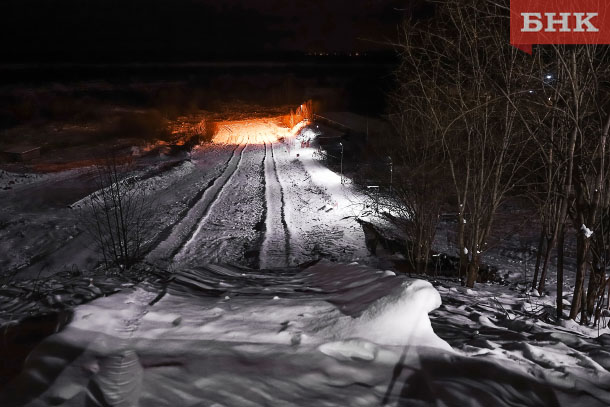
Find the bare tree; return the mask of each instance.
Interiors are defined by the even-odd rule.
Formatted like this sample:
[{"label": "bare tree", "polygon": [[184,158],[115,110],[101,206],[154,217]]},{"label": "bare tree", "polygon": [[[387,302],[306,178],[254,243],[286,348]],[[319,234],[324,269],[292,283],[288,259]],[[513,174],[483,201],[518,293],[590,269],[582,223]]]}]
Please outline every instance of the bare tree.
[{"label": "bare tree", "polygon": [[[564,242],[566,219],[570,220],[577,235],[576,244],[577,269],[574,294],[569,318],[575,319],[581,310],[581,322],[586,323],[593,312],[599,288],[605,284],[605,237],[596,235],[605,225],[604,214],[608,207],[608,176],[607,141],[610,119],[607,112],[608,95],[607,82],[609,76],[607,51],[605,47],[591,46],[544,46],[537,50],[537,69],[533,71],[529,86],[533,94],[528,109],[533,143],[538,146],[538,155],[530,175],[528,188],[541,215],[542,233],[547,239],[545,261],[538,280],[537,272],[531,285],[544,292],[548,259],[553,246],[558,242],[557,287],[557,319],[562,316]],[[584,285],[589,263],[592,267],[586,295]]]},{"label": "bare tree", "polygon": [[144,253],[145,245],[150,239],[150,225],[154,215],[152,200],[140,189],[136,178],[128,177],[129,163],[120,163],[116,156],[112,156],[96,167],[96,175],[97,191],[87,198],[81,208],[80,218],[86,228],[94,237],[106,268],[129,269],[139,261]]},{"label": "bare tree", "polygon": [[[540,239],[534,276],[532,282],[532,289],[537,288],[540,293],[544,292],[547,272],[549,267],[551,253],[558,241],[559,235],[564,233],[566,217],[566,209],[569,205],[569,194],[565,189],[567,180],[572,171],[569,162],[569,126],[566,125],[568,120],[560,109],[556,109],[552,102],[557,99],[557,95],[560,89],[557,85],[556,76],[548,72],[555,72],[555,62],[545,52],[538,52],[531,58],[534,64],[533,69],[525,72],[524,81],[528,90],[528,103],[523,105],[525,109],[520,113],[522,118],[527,124],[532,150],[536,152],[533,159],[529,161],[526,188],[526,193],[537,210],[541,226]],[[541,264],[542,254],[545,255]]]},{"label": "bare tree", "polygon": [[435,237],[441,209],[447,198],[447,179],[443,175],[442,159],[444,152],[438,137],[435,137],[428,132],[434,130],[426,126],[426,120],[419,123],[408,119],[414,117],[426,117],[421,109],[417,115],[410,111],[415,107],[409,103],[405,103],[408,99],[397,94],[394,103],[397,111],[393,116],[399,137],[393,144],[390,154],[393,158],[394,168],[394,180],[392,184],[392,193],[388,203],[394,213],[399,215],[398,219],[402,220],[401,225],[407,237],[408,249],[407,257],[413,269],[420,274],[426,273],[431,256],[432,245]]},{"label": "bare tree", "polygon": [[[553,108],[563,119],[565,152],[566,172],[562,189],[563,200],[560,215],[561,219],[568,215],[577,234],[576,247],[577,266],[574,293],[570,311],[570,318],[574,320],[581,311],[581,323],[587,323],[594,310],[595,301],[605,280],[604,241],[603,236],[598,239],[598,249],[591,251],[594,240],[593,235],[600,232],[605,221],[604,216],[610,202],[610,160],[608,160],[608,135],[610,127],[610,115],[608,109],[609,98],[607,82],[610,77],[610,71],[608,63],[610,54],[606,47],[590,45],[586,46],[554,46],[547,49],[553,58],[557,75],[552,87],[554,91],[548,99]],[[587,291],[585,293],[585,281],[592,254],[595,258],[591,270]]]},{"label": "bare tree", "polygon": [[403,40],[398,48],[401,53],[403,75],[399,79],[404,120],[427,125],[410,129],[440,142],[443,147],[446,171],[453,186],[458,215],[457,243],[462,271],[467,274],[466,284],[471,287],[476,279],[481,257],[486,248],[496,210],[509,194],[526,192],[537,209],[541,226],[538,256],[532,287],[544,292],[552,250],[557,246],[557,318],[562,317],[564,252],[567,223],[571,223],[576,234],[576,275],[570,318],[586,323],[594,316],[598,320],[606,289],[610,289],[606,272],[610,238],[610,160],[608,149],[608,137],[610,130],[610,52],[606,46],[539,46],[533,58],[508,46],[505,36],[509,25],[508,1],[450,0],[436,3],[436,18],[423,29],[412,23],[405,26]]},{"label": "bare tree", "polygon": [[504,36],[509,22],[502,5],[472,0],[462,1],[451,0],[438,5],[435,26],[418,29],[417,25],[406,25],[404,32],[404,39],[399,48],[415,84],[409,86],[404,98],[410,103],[421,106],[408,119],[423,116],[431,129],[430,133],[442,145],[446,167],[454,192],[458,216],[457,245],[460,258],[460,270],[466,274],[466,285],[472,287],[477,279],[483,253],[486,249],[496,211],[507,195],[520,181],[524,164],[528,159],[527,140],[528,133],[519,117],[521,100],[515,96],[523,92],[521,68],[529,66],[521,53],[507,44]]}]

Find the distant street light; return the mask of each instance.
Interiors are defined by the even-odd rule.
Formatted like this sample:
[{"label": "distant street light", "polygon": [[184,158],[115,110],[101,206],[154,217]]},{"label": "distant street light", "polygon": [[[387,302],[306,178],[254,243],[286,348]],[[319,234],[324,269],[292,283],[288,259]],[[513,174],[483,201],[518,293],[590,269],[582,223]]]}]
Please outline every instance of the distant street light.
[{"label": "distant street light", "polygon": [[556,83],[557,81],[557,80],[556,76],[552,73],[547,73],[547,74],[543,76],[543,83],[546,85],[552,85]]},{"label": "distant street light", "polygon": [[340,166],[341,178],[341,182],[342,186],[344,184],[343,173],[343,146],[342,142],[339,142],[339,144],[341,147],[341,155]]}]

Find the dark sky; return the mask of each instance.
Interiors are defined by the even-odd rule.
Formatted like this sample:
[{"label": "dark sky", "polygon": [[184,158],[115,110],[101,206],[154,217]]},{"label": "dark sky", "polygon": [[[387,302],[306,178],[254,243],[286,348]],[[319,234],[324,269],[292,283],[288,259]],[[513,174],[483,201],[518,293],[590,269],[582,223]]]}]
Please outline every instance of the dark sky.
[{"label": "dark sky", "polygon": [[398,26],[407,12],[403,9],[414,0],[198,0],[0,0],[0,49],[4,63],[26,62],[201,61],[224,59],[276,58],[309,52],[375,52],[388,47],[376,43],[396,39]]}]

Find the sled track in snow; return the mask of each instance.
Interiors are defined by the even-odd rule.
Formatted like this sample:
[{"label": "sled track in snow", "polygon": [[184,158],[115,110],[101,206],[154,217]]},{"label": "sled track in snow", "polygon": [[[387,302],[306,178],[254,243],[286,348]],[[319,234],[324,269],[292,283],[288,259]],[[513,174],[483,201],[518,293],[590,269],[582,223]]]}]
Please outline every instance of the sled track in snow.
[{"label": "sled track in snow", "polygon": [[285,201],[283,188],[279,179],[273,147],[273,143],[265,143],[265,158],[264,162],[265,180],[265,199],[267,210],[265,233],[261,251],[260,268],[265,268],[284,267],[289,265],[290,257],[290,234],[285,216]]},{"label": "sled track in snow", "polygon": [[240,146],[240,151],[230,161],[228,166],[210,189],[210,197],[203,213],[196,225],[192,228],[188,238],[184,243],[173,252],[171,257],[178,260],[183,254],[186,249],[194,242],[206,223],[215,205],[218,201],[219,196],[222,194],[228,184],[230,184],[235,174],[239,168],[242,162],[245,149],[249,146],[249,138],[248,136],[248,140]]},{"label": "sled track in snow", "polygon": [[156,260],[172,260],[192,239],[196,234],[203,220],[208,216],[210,209],[229,180],[235,172],[241,163],[244,151],[248,144],[249,139],[244,142],[243,141],[234,148],[229,159],[225,162],[224,167],[220,173],[209,181],[207,185],[192,199],[188,209],[184,211],[179,220],[162,231],[153,247],[146,257],[146,261],[153,262]]},{"label": "sled track in snow", "polygon": [[271,144],[271,150],[273,162],[274,172],[276,179],[280,189],[281,203],[281,220],[284,230],[284,235],[286,251],[286,262],[288,266],[290,255],[290,232],[286,221],[285,212],[285,196],[284,191],[277,172],[277,166],[273,149],[273,144]]},{"label": "sled track in snow", "polygon": [[260,171],[259,175],[263,186],[263,193],[262,206],[259,220],[254,227],[258,234],[255,245],[256,249],[254,258],[252,260],[252,268],[260,268],[261,262],[261,254],[266,237],[267,231],[267,227],[268,205],[266,197],[266,191],[267,187],[266,182],[266,175],[265,163],[267,159],[267,146],[268,142],[263,142],[264,148],[264,152],[262,161],[260,165]]}]

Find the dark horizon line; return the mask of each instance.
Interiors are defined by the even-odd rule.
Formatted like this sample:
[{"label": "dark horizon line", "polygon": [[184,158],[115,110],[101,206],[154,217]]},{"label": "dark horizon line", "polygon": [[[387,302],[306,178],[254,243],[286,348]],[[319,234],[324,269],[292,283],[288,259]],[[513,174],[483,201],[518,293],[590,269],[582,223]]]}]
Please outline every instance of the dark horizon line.
[{"label": "dark horizon line", "polygon": [[398,60],[395,51],[381,50],[354,53],[344,52],[329,52],[324,55],[301,52],[259,54],[249,55],[238,54],[216,55],[209,58],[164,58],[160,56],[153,56],[138,58],[131,58],[120,56],[114,57],[86,58],[51,58],[47,59],[25,58],[15,58],[11,61],[6,59],[0,64],[1,68],[22,67],[87,66],[153,66],[157,65],[170,66],[199,66],[230,65],[241,66],[269,64],[290,64],[307,62],[312,63],[329,62],[347,64],[362,62],[371,63],[393,63]]}]

